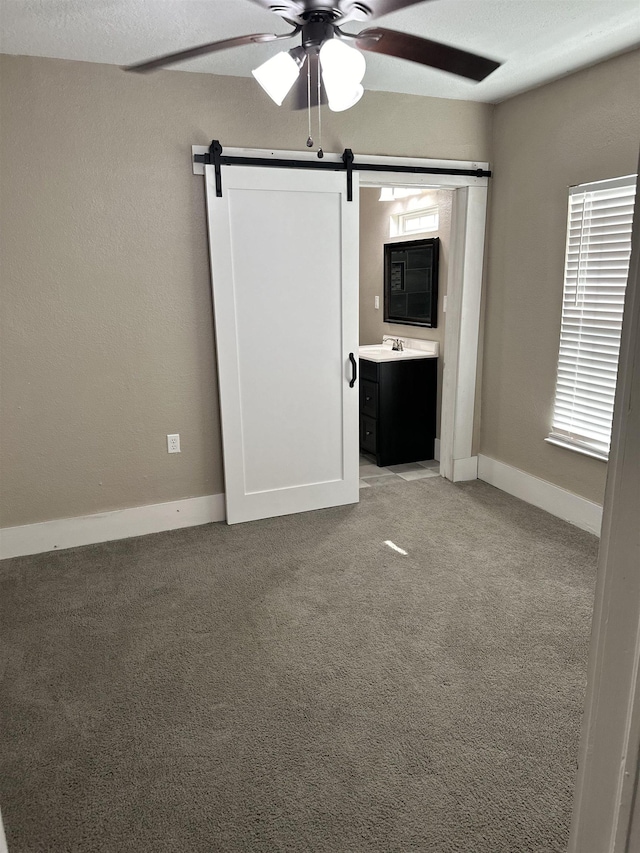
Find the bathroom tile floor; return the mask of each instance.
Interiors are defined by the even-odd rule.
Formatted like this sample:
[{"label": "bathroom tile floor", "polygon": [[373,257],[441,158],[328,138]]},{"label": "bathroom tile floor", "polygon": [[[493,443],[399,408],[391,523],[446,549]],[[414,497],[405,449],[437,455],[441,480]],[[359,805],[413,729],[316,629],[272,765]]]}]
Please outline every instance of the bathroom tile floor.
[{"label": "bathroom tile floor", "polygon": [[401,479],[407,481],[430,477],[439,476],[439,462],[435,459],[386,467],[378,467],[373,456],[360,453],[360,488],[384,485],[395,482]]}]

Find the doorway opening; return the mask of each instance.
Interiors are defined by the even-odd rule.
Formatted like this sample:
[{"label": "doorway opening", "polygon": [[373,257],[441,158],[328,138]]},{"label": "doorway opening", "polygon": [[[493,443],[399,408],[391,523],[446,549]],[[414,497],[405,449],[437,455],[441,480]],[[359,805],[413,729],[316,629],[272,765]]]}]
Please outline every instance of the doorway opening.
[{"label": "doorway opening", "polygon": [[[360,488],[386,485],[398,480],[410,481],[439,475],[441,416],[448,272],[451,243],[451,224],[454,190],[439,187],[401,186],[385,184],[360,188],[359,331],[360,355],[366,359],[371,346],[382,344],[390,350],[386,358],[393,359],[398,339],[405,353],[413,349],[436,361],[435,382],[429,383],[429,366],[423,371],[418,370],[408,398],[400,403],[407,411],[398,411],[397,401],[390,414],[380,411],[379,387],[365,386],[361,395],[366,423],[361,423],[360,464]],[[410,431],[410,442],[416,432],[414,450],[409,450],[402,436],[397,436],[396,450],[401,456],[387,456],[388,465],[379,455],[369,452],[372,448],[368,435],[374,428],[380,443],[380,429],[394,430]],[[399,373],[409,368],[399,365],[388,369]],[[374,426],[368,419],[367,410],[373,416]],[[366,404],[372,394],[376,401]],[[378,416],[387,417],[383,425]],[[409,318],[403,323],[399,315]],[[403,251],[406,243],[410,254]]]},{"label": "doorway opening", "polygon": [[[310,152],[230,149],[216,159],[205,146],[192,146],[194,174],[205,174],[212,262],[222,262],[222,268],[213,272],[213,284],[223,288],[214,311],[216,326],[222,325],[217,340],[227,513],[230,524],[230,482],[238,485],[238,506],[261,500],[264,505],[239,520],[298,512],[330,505],[327,497],[305,503],[309,486],[314,495],[323,483],[344,481],[354,493],[348,502],[358,501],[358,431],[345,433],[347,421],[358,420],[357,376],[358,324],[359,187],[449,190],[452,196],[450,243],[446,281],[447,309],[440,400],[440,475],[452,481],[477,479],[478,460],[474,443],[474,426],[480,320],[480,309],[489,172],[487,163],[367,155],[356,159],[348,148],[343,155],[327,153],[321,162]],[[273,310],[273,298],[283,299],[283,282],[297,281],[306,257],[285,275],[277,272],[290,255],[291,239],[278,250],[283,232],[277,229],[273,241],[264,241],[264,221],[278,222],[290,206],[285,196],[307,185],[326,199],[332,212],[331,228],[339,237],[336,249],[346,272],[333,278],[350,307],[347,312],[330,314],[332,319],[342,318],[333,373],[323,372],[321,387],[343,395],[342,441],[341,477],[306,484],[296,490],[297,497],[290,507],[283,504],[283,487],[259,480],[260,489],[250,488],[247,463],[250,455],[261,472],[264,459],[273,459],[270,447],[256,454],[254,445],[264,444],[259,428],[264,419],[260,412],[240,418],[238,389],[265,388],[265,382],[237,382],[238,354],[251,363],[246,370],[264,374],[266,367],[260,353],[274,350],[273,341],[289,341],[291,328],[302,330],[301,350],[309,350],[303,334],[309,323],[309,306],[295,290],[287,304],[289,312],[300,309],[295,320]],[[246,255],[242,247],[230,247],[228,235],[238,235],[253,215],[245,203],[229,205],[229,189],[235,194],[244,180],[249,193],[258,190],[269,174],[273,211],[251,227],[274,257],[260,268],[276,275],[264,290],[271,300],[264,312],[249,323],[253,335],[269,335],[263,346],[240,346],[236,338],[220,346],[228,328],[238,328],[237,317],[222,322],[218,301],[232,311],[239,305],[233,296],[233,270],[239,268],[228,256],[235,251],[241,261]],[[287,372],[299,367],[288,343],[276,367],[267,376],[287,380]],[[310,223],[293,243],[304,248],[317,245],[311,238],[323,229]],[[232,418],[252,428],[258,440],[237,450],[238,437],[246,443],[248,432],[229,427]],[[298,413],[314,410],[295,401],[290,422],[299,420]],[[314,388],[314,383],[299,384],[297,375],[285,388]],[[256,275],[249,275],[241,291],[255,289]],[[325,278],[311,291],[314,299],[327,288]],[[308,215],[313,219],[320,207],[311,203]],[[422,225],[414,220],[401,223],[405,229]],[[222,362],[228,363],[230,376],[223,376]],[[275,438],[287,448],[287,442],[275,431]],[[228,217],[240,216],[233,229]],[[251,318],[255,313],[255,303],[249,300]],[[299,429],[295,436],[306,437],[305,429]],[[307,180],[308,173],[316,173],[317,180]],[[421,340],[422,345],[438,343]]]}]

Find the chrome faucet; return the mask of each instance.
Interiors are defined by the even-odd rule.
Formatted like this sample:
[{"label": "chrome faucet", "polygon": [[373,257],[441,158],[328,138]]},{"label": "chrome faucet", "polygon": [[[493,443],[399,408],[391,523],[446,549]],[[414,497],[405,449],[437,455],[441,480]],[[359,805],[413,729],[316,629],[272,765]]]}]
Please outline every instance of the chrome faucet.
[{"label": "chrome faucet", "polygon": [[392,351],[397,351],[402,352],[404,349],[404,345],[402,339],[398,338],[394,339],[391,340],[393,340],[392,347]]}]

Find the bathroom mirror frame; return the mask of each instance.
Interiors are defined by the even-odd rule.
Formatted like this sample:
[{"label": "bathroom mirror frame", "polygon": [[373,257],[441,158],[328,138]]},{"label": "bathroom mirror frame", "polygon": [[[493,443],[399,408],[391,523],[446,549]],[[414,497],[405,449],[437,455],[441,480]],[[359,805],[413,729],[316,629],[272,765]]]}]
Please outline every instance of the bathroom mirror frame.
[{"label": "bathroom mirror frame", "polygon": [[433,328],[437,328],[439,237],[394,242],[384,244],[384,322]]}]

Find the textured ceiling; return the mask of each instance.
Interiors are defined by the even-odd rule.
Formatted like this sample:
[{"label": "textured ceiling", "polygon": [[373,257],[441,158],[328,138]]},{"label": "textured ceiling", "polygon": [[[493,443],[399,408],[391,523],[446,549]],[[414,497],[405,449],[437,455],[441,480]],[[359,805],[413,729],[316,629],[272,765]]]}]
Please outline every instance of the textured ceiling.
[{"label": "textured ceiling", "polygon": [[[503,61],[504,65],[480,84],[390,57],[368,54],[364,88],[449,98],[495,102],[626,50],[640,43],[640,3],[636,0],[434,0],[376,19],[377,24],[455,45]],[[256,32],[287,32],[288,26],[278,17],[247,0],[0,0],[1,25],[0,50],[5,53],[52,57],[124,65],[205,42]],[[275,45],[251,45],[230,50],[179,65],[174,69],[248,77],[252,69],[290,43]],[[366,26],[353,23],[345,28],[353,33]]]}]

